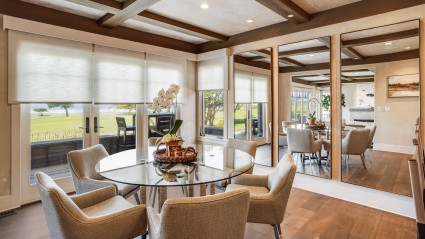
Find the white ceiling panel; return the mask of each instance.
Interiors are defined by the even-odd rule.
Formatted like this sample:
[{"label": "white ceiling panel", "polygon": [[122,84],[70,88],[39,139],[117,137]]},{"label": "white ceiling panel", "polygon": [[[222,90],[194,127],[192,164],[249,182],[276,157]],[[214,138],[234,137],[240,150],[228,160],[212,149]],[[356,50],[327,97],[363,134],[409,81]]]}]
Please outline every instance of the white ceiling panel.
[{"label": "white ceiling panel", "polygon": [[366,57],[371,56],[394,53],[412,50],[419,49],[419,37],[411,37],[413,38],[408,38],[399,40],[391,41],[392,45],[386,45],[386,43],[378,43],[360,46],[354,47],[353,48],[361,54],[361,55]]},{"label": "white ceiling panel", "polygon": [[320,53],[308,54],[292,56],[290,57],[289,58],[299,62],[307,65],[310,64],[314,64],[330,62],[330,53],[328,52],[322,52]]},{"label": "white ceiling panel", "polygon": [[308,0],[291,0],[295,3],[309,13],[314,13],[338,7],[356,2],[362,1],[360,0],[314,0],[316,1]]},{"label": "white ceiling panel", "polygon": [[364,38],[368,37],[381,35],[398,32],[415,29],[419,29],[419,21],[415,20],[413,21],[384,26],[382,27],[373,28],[365,30],[348,33],[346,33],[341,35],[341,40],[346,41],[346,40],[350,40]]},{"label": "white ceiling panel", "polygon": [[350,71],[342,72],[342,75],[347,77],[351,77],[368,76],[373,76],[375,75],[373,71],[367,70],[363,70],[365,71]]},{"label": "white ceiling panel", "polygon": [[312,39],[314,40],[309,40],[300,42],[292,43],[279,46],[279,52],[295,50],[307,48],[321,46],[325,46],[323,43],[316,39]]},{"label": "white ceiling panel", "polygon": [[[198,26],[215,32],[229,36],[285,21],[286,20],[282,17],[254,0],[186,0],[182,1],[170,0],[162,0],[148,9],[150,11],[184,22]],[[203,4],[209,4],[209,9],[203,9],[199,6]],[[251,23],[245,22],[249,19],[253,19],[255,21]]]}]

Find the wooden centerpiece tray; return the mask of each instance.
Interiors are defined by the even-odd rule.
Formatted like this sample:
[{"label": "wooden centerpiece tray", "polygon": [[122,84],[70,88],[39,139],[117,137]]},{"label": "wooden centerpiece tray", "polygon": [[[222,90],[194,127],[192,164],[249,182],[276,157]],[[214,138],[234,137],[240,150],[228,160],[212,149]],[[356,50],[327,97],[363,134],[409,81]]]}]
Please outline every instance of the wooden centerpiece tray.
[{"label": "wooden centerpiece tray", "polygon": [[316,124],[312,125],[306,125],[307,130],[308,129],[315,130],[324,130],[326,128],[325,124]]},{"label": "wooden centerpiece tray", "polygon": [[153,152],[153,157],[154,157],[156,161],[163,163],[183,163],[190,162],[196,160],[197,154],[196,150],[192,147],[171,146],[166,146],[166,148],[159,148],[159,144],[157,148],[158,149]]}]

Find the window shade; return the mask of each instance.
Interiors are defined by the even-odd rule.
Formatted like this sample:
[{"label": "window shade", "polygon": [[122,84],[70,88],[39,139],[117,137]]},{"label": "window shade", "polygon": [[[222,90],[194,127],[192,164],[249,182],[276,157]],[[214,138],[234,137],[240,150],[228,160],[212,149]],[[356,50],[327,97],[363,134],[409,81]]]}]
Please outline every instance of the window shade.
[{"label": "window shade", "polygon": [[19,103],[37,102],[50,103],[75,102],[92,102],[92,93],[93,89],[92,80],[92,45],[83,43],[19,32],[13,31],[9,31],[9,87],[8,100],[10,104]]},{"label": "window shade", "polygon": [[228,61],[227,57],[220,58],[202,61],[198,63],[198,74],[197,89],[201,91],[206,90],[228,90],[227,84],[228,85],[227,75],[228,69]]},{"label": "window shade", "polygon": [[266,103],[268,102],[269,88],[269,77],[268,75],[253,73],[253,102],[256,103]]},{"label": "window shade", "polygon": [[146,54],[146,68],[147,72],[146,75],[147,93],[146,102],[152,102],[154,98],[158,95],[158,92],[162,89],[167,90],[171,84],[176,84],[180,86],[180,91],[177,97],[179,103],[184,102],[184,98],[185,90],[184,80],[186,68],[186,61],[181,59],[172,58],[160,56],[156,55]]},{"label": "window shade", "polygon": [[143,80],[144,70],[144,53],[140,53],[119,49],[99,46],[95,46],[94,67],[94,103],[144,103],[144,84]]},{"label": "window shade", "polygon": [[243,71],[239,70],[235,70],[235,103],[251,103],[252,101],[252,73],[250,72]]}]

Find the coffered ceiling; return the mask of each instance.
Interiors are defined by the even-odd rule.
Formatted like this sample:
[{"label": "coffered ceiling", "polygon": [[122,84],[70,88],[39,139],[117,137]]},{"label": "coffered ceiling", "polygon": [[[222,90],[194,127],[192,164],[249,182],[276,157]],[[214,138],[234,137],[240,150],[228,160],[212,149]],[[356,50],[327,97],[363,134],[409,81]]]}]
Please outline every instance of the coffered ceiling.
[{"label": "coffered ceiling", "polygon": [[[1,0],[0,13],[31,20],[125,39],[195,53],[200,53],[298,31],[307,30],[316,27],[323,26],[422,4],[423,0],[322,0],[318,1],[304,0],[139,0]],[[369,11],[359,11],[366,8]]]}]

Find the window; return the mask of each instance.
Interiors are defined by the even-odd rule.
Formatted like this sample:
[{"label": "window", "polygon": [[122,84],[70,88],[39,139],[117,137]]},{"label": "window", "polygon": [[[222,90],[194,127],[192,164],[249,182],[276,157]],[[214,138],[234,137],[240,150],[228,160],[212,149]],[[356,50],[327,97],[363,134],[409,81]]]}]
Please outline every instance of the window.
[{"label": "window", "polygon": [[210,135],[214,136],[223,137],[224,135],[224,92],[226,91],[220,90],[208,90],[206,91],[202,91],[203,120],[202,132],[206,135]]},{"label": "window", "polygon": [[309,114],[308,107],[308,103],[311,98],[311,92],[307,90],[303,90],[297,89],[291,92],[291,113],[292,121],[296,121],[300,124],[302,124],[307,122],[308,114]]}]

